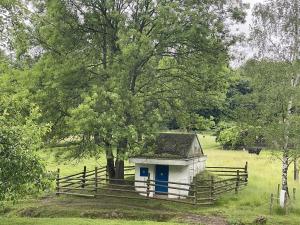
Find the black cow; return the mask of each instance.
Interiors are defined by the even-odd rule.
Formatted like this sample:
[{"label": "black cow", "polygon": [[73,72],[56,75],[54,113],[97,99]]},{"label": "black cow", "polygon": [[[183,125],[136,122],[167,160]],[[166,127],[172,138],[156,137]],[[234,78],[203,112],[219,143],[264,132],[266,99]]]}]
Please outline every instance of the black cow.
[{"label": "black cow", "polygon": [[249,154],[255,154],[259,155],[262,149],[262,147],[246,147],[245,149],[247,150]]}]

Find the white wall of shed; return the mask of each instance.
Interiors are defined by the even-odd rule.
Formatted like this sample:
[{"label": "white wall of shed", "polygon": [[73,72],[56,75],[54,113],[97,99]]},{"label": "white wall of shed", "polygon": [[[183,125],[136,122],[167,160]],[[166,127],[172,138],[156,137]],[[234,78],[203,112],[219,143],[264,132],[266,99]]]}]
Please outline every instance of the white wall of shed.
[{"label": "white wall of shed", "polygon": [[[169,182],[173,182],[184,183],[190,184],[191,183],[189,175],[189,166],[169,166]],[[182,195],[188,195],[189,191],[185,190],[181,190],[169,188],[168,191],[168,193],[170,193]],[[169,187],[181,188],[185,189],[189,189],[189,185],[175,184],[169,184]],[[186,197],[181,197],[169,194],[168,197],[169,198],[184,198]]]},{"label": "white wall of shed", "polygon": [[[155,180],[155,165],[145,164],[137,164],[136,162],[135,167],[135,181],[136,179],[135,186],[135,190],[138,192],[146,192],[147,190],[147,186],[146,182],[142,182],[142,183],[136,181],[147,181],[148,177],[140,176],[140,168],[143,167],[148,168],[148,173],[150,173],[150,178],[151,180]],[[154,191],[155,190],[155,186],[150,186],[150,191]],[[154,192],[150,192],[149,196],[153,198]],[[146,193],[142,193],[139,195],[147,196],[147,194]]]},{"label": "white wall of shed", "polygon": [[194,177],[199,173],[205,170],[206,164],[206,159],[208,158],[204,157],[199,157],[201,158],[196,158],[190,161],[191,163],[189,165],[189,174],[190,182],[192,182],[193,178]]},{"label": "white wall of shed", "polygon": [[[169,182],[184,183],[189,184],[193,181],[193,177],[205,169],[206,157],[200,157],[202,158],[197,158],[193,160],[189,161],[191,163],[187,166],[169,165],[169,175],[168,180]],[[140,167],[144,167],[148,168],[148,172],[150,173],[150,179],[155,180],[155,170],[156,165],[146,164],[141,164],[135,163],[135,181],[147,181],[147,177],[140,176]],[[169,192],[168,198],[185,198],[177,196],[170,194],[188,195],[189,191],[187,190],[180,190],[169,188],[172,187],[189,189],[189,185],[175,184],[169,184],[168,192]],[[146,192],[147,188],[147,184],[145,182],[141,183],[139,182],[135,182],[135,186],[136,191]],[[155,185],[150,186],[150,197],[154,197]],[[146,196],[146,193],[141,193],[141,195]]]},{"label": "white wall of shed", "polygon": [[188,157],[193,157],[193,156],[201,154],[201,147],[199,143],[197,138],[195,137],[188,151]]}]

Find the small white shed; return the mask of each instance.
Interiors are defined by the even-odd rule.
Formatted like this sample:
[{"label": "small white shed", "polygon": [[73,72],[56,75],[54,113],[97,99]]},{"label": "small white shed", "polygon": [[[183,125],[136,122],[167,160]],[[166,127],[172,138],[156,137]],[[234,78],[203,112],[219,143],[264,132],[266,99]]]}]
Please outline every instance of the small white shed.
[{"label": "small white shed", "polygon": [[[184,183],[188,184],[192,183],[194,176],[205,169],[205,166],[207,157],[204,155],[198,136],[193,133],[159,133],[155,141],[152,154],[145,153],[129,159],[130,163],[135,163],[135,181],[146,181],[149,175],[151,180],[155,180],[156,184],[151,187],[150,197],[157,195],[164,195],[168,194],[167,198],[178,198],[178,196],[170,194],[188,195],[188,191],[168,188],[167,182],[174,182],[173,184],[169,184],[169,186],[182,188],[183,189],[189,189],[188,185],[185,186],[177,183]],[[145,183],[135,182],[136,190],[139,191],[145,191],[146,185]]]}]

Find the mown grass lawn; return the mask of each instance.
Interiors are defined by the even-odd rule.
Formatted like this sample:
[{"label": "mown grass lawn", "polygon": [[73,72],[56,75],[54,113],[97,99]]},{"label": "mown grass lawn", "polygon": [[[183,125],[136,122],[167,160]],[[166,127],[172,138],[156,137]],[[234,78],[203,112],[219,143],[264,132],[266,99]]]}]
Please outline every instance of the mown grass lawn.
[{"label": "mown grass lawn", "polygon": [[[237,195],[232,193],[221,196],[215,205],[210,207],[199,207],[174,203],[155,201],[128,200],[113,198],[87,199],[67,196],[57,197],[51,194],[41,199],[34,199],[21,202],[14,206],[9,207],[1,213],[4,218],[1,218],[0,224],[125,224],[154,224],[158,221],[179,222],[189,222],[186,218],[190,215],[198,215],[214,217],[225,217],[228,222],[233,225],[252,224],[253,221],[260,216],[266,217],[268,225],[300,225],[300,187],[299,183],[294,182],[292,178],[292,168],[289,174],[289,184],[290,188],[297,187],[296,200],[290,203],[288,215],[275,204],[272,216],[269,212],[270,195],[277,192],[277,185],[281,180],[281,166],[280,161],[271,157],[270,151],[263,150],[259,156],[250,154],[242,151],[227,151],[221,150],[219,145],[215,141],[213,136],[207,135],[205,136],[199,135],[204,151],[208,156],[207,166],[244,166],[246,161],[248,161],[249,169],[249,184]],[[64,175],[70,174],[81,171],[84,165],[91,169],[105,165],[105,161],[104,157],[97,159],[85,159],[79,162],[59,160],[55,155],[60,155],[64,154],[65,148],[47,149],[41,154],[47,163],[48,170],[54,171],[59,167]],[[34,218],[23,218],[25,217],[36,217]]]}]

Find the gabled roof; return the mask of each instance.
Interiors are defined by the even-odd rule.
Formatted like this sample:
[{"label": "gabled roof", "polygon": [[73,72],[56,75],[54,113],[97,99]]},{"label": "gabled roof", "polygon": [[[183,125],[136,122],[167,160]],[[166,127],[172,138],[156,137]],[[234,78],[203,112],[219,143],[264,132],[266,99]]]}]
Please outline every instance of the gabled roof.
[{"label": "gabled roof", "polygon": [[[198,138],[195,133],[159,133],[154,142],[155,144],[149,145],[145,148],[149,150],[140,156],[147,156],[153,158],[177,158],[175,159],[184,158],[189,158],[198,157],[203,155],[202,149]],[[197,148],[191,147],[195,141],[199,144]],[[152,154],[150,154],[149,146],[152,150]]]}]

